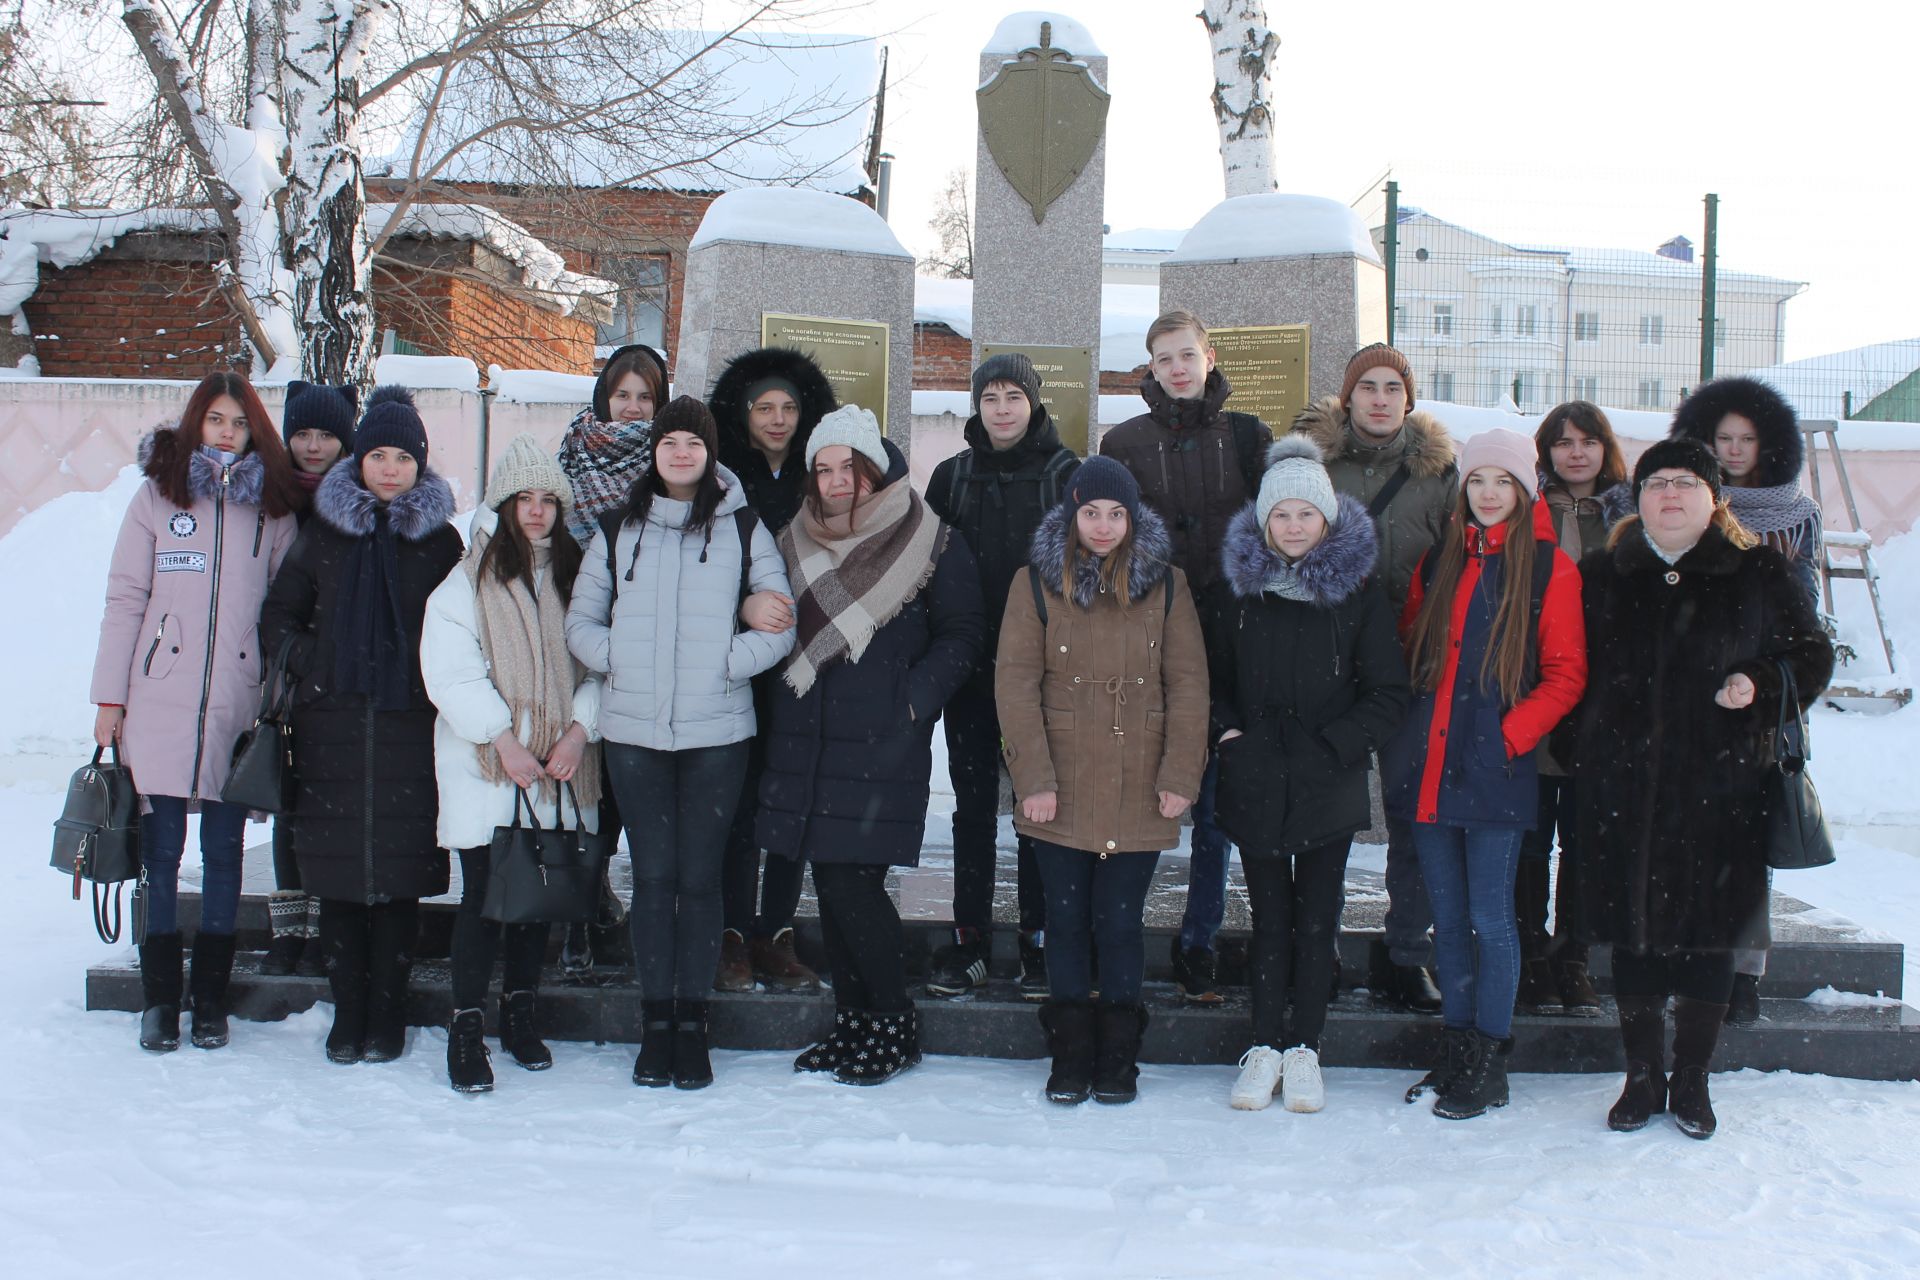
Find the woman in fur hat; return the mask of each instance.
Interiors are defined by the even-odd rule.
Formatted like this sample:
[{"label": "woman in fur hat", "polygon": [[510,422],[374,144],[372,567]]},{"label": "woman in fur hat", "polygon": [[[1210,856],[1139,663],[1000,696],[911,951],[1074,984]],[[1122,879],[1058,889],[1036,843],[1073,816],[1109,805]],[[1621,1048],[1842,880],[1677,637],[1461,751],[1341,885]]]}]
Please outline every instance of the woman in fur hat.
[{"label": "woman in fur hat", "polygon": [[215,373],[196,386],[177,424],[144,439],[139,459],[146,477],[125,514],[109,570],[107,596],[91,688],[97,743],[119,748],[144,800],[141,828],[147,920],[140,951],[143,997],[140,1045],[153,1052],[177,1049],[183,988],[181,938],[176,918],[177,882],[189,811],[199,812],[204,901],[192,953],[192,1043],[217,1049],[227,1042],[226,992],[234,949],[246,809],[220,801],[235,743],[259,710],[264,643],[256,627],[261,601],[292,544],[300,496],[284,448],[252,386],[234,373]]},{"label": "woman in fur hat", "polygon": [[293,713],[295,797],[290,820],[304,887],[321,900],[320,939],[335,1003],[335,1020],[326,1042],[327,1057],[336,1063],[391,1061],[404,1052],[409,951],[417,933],[418,899],[446,892],[449,860],[436,839],[437,797],[433,752],[435,711],[420,675],[419,643],[427,600],[463,555],[463,543],[450,522],[454,499],[448,483],[428,466],[428,435],[409,392],[397,386],[375,390],[356,429],[354,456],[329,470],[314,494],[314,519],[300,532],[260,611],[261,644],[270,653],[291,636],[287,670],[297,682]]},{"label": "woman in fur hat", "polygon": [[498,1022],[501,1046],[523,1069],[543,1070],[554,1060],[535,1030],[535,994],[550,932],[548,923],[500,924],[481,915],[489,884],[489,848],[496,828],[513,825],[522,797],[542,826],[595,830],[601,778],[597,723],[602,684],[569,654],[566,638],[566,612],[583,554],[565,525],[572,498],[568,477],[528,433],[514,439],[492,470],[465,559],[428,598],[419,656],[426,690],[438,710],[433,737],[439,800],[438,841],[460,857],[463,890],[452,941],[453,1016],[448,1039],[448,1075],[456,1092],[488,1092],[494,1081],[483,1039],[483,1004],[498,953],[505,952]]},{"label": "woman in fur hat", "polygon": [[1206,760],[1207,661],[1197,613],[1164,523],[1145,503],[1129,469],[1107,457],[1094,457],[1080,465],[1063,500],[1035,530],[1030,564],[1016,575],[1008,596],[995,665],[996,704],[1016,800],[1015,829],[1032,841],[1046,896],[1050,998],[1039,1013],[1053,1059],[1045,1095],[1057,1104],[1133,1102],[1147,1011],[1141,1000],[1144,960],[1142,913],[1160,852],[1179,844],[1180,818],[1198,797]]},{"label": "woman in fur hat", "polygon": [[1220,755],[1218,818],[1239,848],[1253,912],[1253,1044],[1243,1056],[1230,1103],[1239,1110],[1265,1109],[1279,1091],[1288,1111],[1316,1112],[1325,1102],[1318,1053],[1328,1004],[1348,853],[1353,835],[1370,824],[1367,778],[1371,755],[1397,728],[1412,697],[1390,607],[1373,572],[1379,556],[1373,521],[1355,497],[1337,496],[1317,445],[1305,435],[1288,435],[1271,447],[1258,496],[1229,525],[1222,550],[1226,597],[1216,599],[1211,636],[1212,732]]}]

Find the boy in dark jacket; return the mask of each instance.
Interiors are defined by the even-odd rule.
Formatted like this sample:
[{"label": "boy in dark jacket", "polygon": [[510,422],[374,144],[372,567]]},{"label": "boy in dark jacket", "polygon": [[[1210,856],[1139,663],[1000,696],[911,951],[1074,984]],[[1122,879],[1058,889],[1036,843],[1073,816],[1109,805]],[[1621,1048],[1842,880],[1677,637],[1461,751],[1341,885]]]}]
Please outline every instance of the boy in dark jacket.
[{"label": "boy in dark jacket", "polygon": [[[933,955],[927,989],[930,995],[952,998],[985,986],[990,947],[998,817],[1001,733],[994,702],[994,653],[1011,583],[1028,561],[1034,530],[1065,492],[1080,461],[1062,442],[1040,398],[1041,382],[1029,358],[1013,352],[985,360],[972,375],[973,414],[963,430],[967,448],[937,466],[927,488],[928,506],[963,537],[977,561],[987,622],[986,652],[972,678],[946,705],[943,716],[955,805],[953,820],[955,937]],[[1029,837],[1019,836],[1017,846],[1021,995],[1034,1002],[1046,999],[1048,990],[1043,951],[1044,899]]]},{"label": "boy in dark jacket", "polygon": [[[1257,493],[1272,432],[1257,416],[1223,410],[1232,388],[1216,364],[1204,325],[1188,311],[1171,311],[1159,317],[1148,330],[1149,370],[1140,387],[1149,411],[1114,428],[1101,438],[1100,453],[1124,464],[1138,482],[1143,500],[1164,520],[1172,534],[1175,563],[1182,568],[1196,597],[1203,599],[1221,575],[1220,552],[1229,522]],[[1173,955],[1176,976],[1189,1000],[1217,1004],[1222,998],[1215,985],[1212,944],[1223,918],[1230,843],[1213,821],[1217,766],[1211,750],[1199,798],[1194,805],[1187,907]]]}]

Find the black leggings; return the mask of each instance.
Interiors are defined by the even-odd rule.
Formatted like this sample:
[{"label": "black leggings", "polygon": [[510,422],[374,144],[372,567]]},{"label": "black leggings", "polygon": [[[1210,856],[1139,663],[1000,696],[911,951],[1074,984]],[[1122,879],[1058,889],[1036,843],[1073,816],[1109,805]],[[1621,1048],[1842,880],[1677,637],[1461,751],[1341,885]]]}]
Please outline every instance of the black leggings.
[{"label": "black leggings", "polygon": [[1663,1000],[1671,994],[1709,1004],[1726,1004],[1730,1000],[1734,974],[1734,952],[1730,950],[1635,953],[1616,945],[1612,954],[1613,980],[1617,998]]},{"label": "black leggings", "polygon": [[297,892],[302,890],[302,880],[293,847],[291,823],[284,814],[275,818],[272,840],[273,864],[276,890]]},{"label": "black leggings", "polygon": [[544,923],[502,925],[481,915],[489,879],[490,851],[486,846],[459,850],[463,896],[454,921],[452,941],[452,997],[456,1010],[483,1007],[497,954],[504,957],[502,993],[536,989],[551,927]]},{"label": "black leggings", "polygon": [[[955,805],[953,818],[954,924],[985,931],[991,928],[996,875],[1001,733],[991,689],[969,683],[950,699],[942,713]],[[1031,837],[1019,835],[1016,844],[1018,928],[1025,934],[1045,928],[1045,896]]]},{"label": "black leggings", "polygon": [[1097,942],[1100,1002],[1110,1005],[1138,1004],[1144,979],[1145,951],[1143,920],[1144,904],[1159,856],[1158,851],[1112,853],[1104,856],[1036,839],[1034,845],[1046,893],[1048,974],[1051,997],[1061,1001],[1086,1001],[1094,985],[1093,952]]},{"label": "black leggings", "polygon": [[837,1008],[867,1012],[904,1012],[912,1007],[906,988],[903,935],[899,913],[886,887],[887,865],[825,864],[812,864],[823,940],[832,976]]},{"label": "black leggings", "polygon": [[720,867],[748,753],[745,741],[715,747],[666,752],[609,741],[603,745],[610,779],[625,821],[633,868],[633,897],[630,922],[635,964],[645,1001],[706,1000],[715,978],[721,932]]},{"label": "black leggings", "polygon": [[[1317,1051],[1324,1030],[1334,965],[1338,923],[1344,903],[1344,879],[1351,841],[1350,836],[1294,855],[1241,857],[1253,915],[1251,974],[1254,1043],[1279,1048],[1303,1045]],[[1291,1031],[1284,1014],[1292,1002]]]},{"label": "black leggings", "polygon": [[[769,938],[792,925],[803,887],[804,865],[800,860],[768,855],[763,861],[755,833],[758,811],[758,790],[764,766],[764,750],[757,738],[751,744],[741,794],[728,835],[722,872],[722,906],[724,927],[746,937]],[[766,724],[768,719],[763,715],[759,723]]]}]

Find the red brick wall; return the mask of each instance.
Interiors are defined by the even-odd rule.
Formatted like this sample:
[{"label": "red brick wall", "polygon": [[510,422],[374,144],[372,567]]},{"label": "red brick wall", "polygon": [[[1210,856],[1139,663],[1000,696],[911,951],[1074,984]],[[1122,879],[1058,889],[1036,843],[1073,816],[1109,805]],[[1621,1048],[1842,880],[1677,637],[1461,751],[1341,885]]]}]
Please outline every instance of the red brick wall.
[{"label": "red brick wall", "polygon": [[960,336],[943,325],[915,325],[912,387],[917,390],[948,390],[969,391],[971,387],[972,353],[971,340]]},{"label": "red brick wall", "polygon": [[63,271],[42,266],[39,285],[23,307],[33,331],[34,353],[45,377],[167,378],[192,380],[247,359],[239,323],[217,291],[209,264],[200,262],[97,259]]},{"label": "red brick wall", "polygon": [[575,373],[593,373],[594,323],[575,316],[564,316],[480,282],[398,266],[380,267],[374,273],[377,324],[426,354],[461,356],[474,361],[484,373],[489,363],[512,369],[541,369]]}]

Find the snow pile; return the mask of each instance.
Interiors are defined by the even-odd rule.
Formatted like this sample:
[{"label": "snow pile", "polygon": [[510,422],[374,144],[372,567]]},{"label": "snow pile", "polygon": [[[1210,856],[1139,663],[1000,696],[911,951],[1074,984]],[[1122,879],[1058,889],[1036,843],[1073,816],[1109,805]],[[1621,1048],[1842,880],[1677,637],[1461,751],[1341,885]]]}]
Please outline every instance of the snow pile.
[{"label": "snow pile", "polygon": [[1849,392],[1855,412],[1920,369],[1920,338],[1869,345],[1789,362],[1753,371],[1748,375],[1766,381],[1780,391],[1803,417],[1841,419],[1847,410]]},{"label": "snow pile", "polygon": [[1106,56],[1085,25],[1075,19],[1061,14],[1043,11],[1024,11],[1009,15],[1001,21],[981,51],[983,55],[1016,55],[1027,49],[1040,47],[1042,23],[1051,23],[1051,47],[1063,50],[1077,58]]},{"label": "snow pile", "polygon": [[1214,206],[1183,238],[1178,249],[1162,261],[1167,264],[1219,262],[1318,255],[1352,255],[1376,264],[1381,263],[1364,222],[1347,206],[1327,198],[1281,193],[1264,193],[1232,197]]},{"label": "snow pile", "polygon": [[1187,233],[1187,229],[1137,228],[1125,231],[1106,234],[1103,238],[1103,249],[1111,253],[1164,255],[1174,252],[1179,246],[1181,240]]},{"label": "snow pile", "polygon": [[386,354],[376,358],[374,376],[376,384],[396,384],[412,389],[447,389],[472,392],[479,390],[479,373],[477,365],[468,358]]},{"label": "snow pile", "polygon": [[1900,999],[1885,996],[1838,990],[1830,985],[1813,992],[1803,998],[1805,1003],[1817,1006],[1833,1008],[1846,1007],[1878,1007],[1897,1008],[1903,1003]]},{"label": "snow pile", "polygon": [[[1145,334],[1160,310],[1157,286],[1107,283],[1101,286],[1101,340],[1098,356],[1100,370],[1128,373],[1146,362]],[[918,276],[915,281],[915,324],[943,324],[962,337],[973,336],[973,282]]]},{"label": "snow pile", "polygon": [[584,404],[591,401],[596,378],[592,375],[581,375],[539,370],[508,370],[494,364],[489,366],[487,377],[488,388],[501,400],[524,403],[561,403]]},{"label": "snow pile", "polygon": [[943,324],[961,337],[971,337],[973,281],[965,279],[946,279],[916,275],[915,284],[915,310],[914,319],[916,324]]},{"label": "snow pile", "polygon": [[36,357],[31,354],[21,356],[15,367],[0,366],[0,379],[36,379],[40,377],[40,365]]},{"label": "snow pile", "polygon": [[212,213],[204,210],[155,208],[131,211],[80,212],[53,210],[0,213],[0,316],[16,313],[37,288],[39,263],[63,269],[84,263],[114,244],[123,235],[144,231],[167,230],[189,232],[207,231],[215,225]]},{"label": "snow pile", "polygon": [[841,195],[790,187],[756,187],[726,192],[711,203],[690,243],[689,250],[724,241],[779,244],[805,248],[912,259],[883,218],[865,204]]},{"label": "snow pile", "polygon": [[[406,209],[393,233],[397,237],[439,240],[470,241],[484,245],[520,267],[523,288],[551,299],[562,314],[571,314],[582,299],[590,299],[611,307],[618,295],[615,283],[567,270],[562,256],[517,223],[486,207],[468,204],[415,203]],[[369,228],[383,227],[393,216],[396,205],[371,204],[366,208]]]}]

